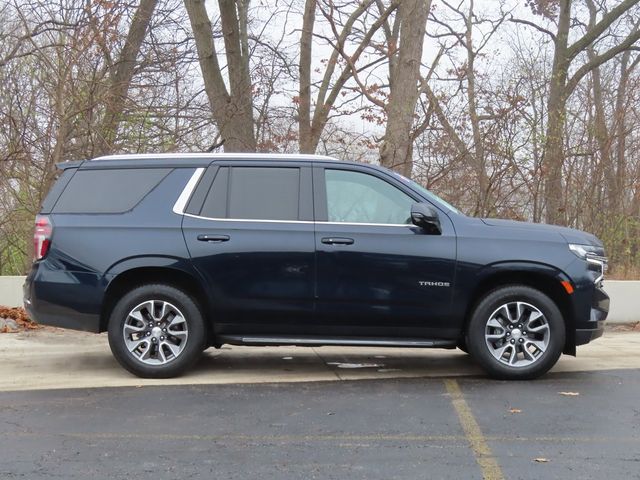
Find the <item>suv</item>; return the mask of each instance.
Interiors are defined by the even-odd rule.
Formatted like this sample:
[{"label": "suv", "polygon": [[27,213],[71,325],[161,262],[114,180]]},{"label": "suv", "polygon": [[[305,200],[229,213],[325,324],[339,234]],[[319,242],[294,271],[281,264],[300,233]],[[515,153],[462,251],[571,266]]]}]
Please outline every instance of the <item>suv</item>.
[{"label": "suv", "polygon": [[577,346],[601,336],[610,301],[601,286],[606,263],[602,243],[593,235],[573,229],[521,222],[468,217],[413,181],[384,168],[309,155],[203,154],[120,155],[60,164],[61,175],[46,198],[35,223],[35,260],[24,287],[24,302],[28,312],[38,323],[99,333],[107,331],[111,351],[123,367],[140,377],[172,377],[186,370],[206,347],[224,345],[328,345],[457,348],[467,351],[493,378],[530,379],[548,371],[563,353],[574,355]]}]

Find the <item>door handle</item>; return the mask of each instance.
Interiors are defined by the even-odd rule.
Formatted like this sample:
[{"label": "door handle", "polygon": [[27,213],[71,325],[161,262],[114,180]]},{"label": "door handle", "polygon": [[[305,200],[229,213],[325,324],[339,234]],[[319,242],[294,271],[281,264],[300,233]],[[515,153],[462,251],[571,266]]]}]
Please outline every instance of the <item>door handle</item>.
[{"label": "door handle", "polygon": [[342,237],[325,237],[321,239],[322,244],[337,245],[350,245],[354,243],[354,239],[350,238]]},{"label": "door handle", "polygon": [[197,240],[207,242],[212,242],[216,243],[225,242],[230,240],[230,236],[228,235],[220,235],[200,234],[202,235],[198,235]]}]

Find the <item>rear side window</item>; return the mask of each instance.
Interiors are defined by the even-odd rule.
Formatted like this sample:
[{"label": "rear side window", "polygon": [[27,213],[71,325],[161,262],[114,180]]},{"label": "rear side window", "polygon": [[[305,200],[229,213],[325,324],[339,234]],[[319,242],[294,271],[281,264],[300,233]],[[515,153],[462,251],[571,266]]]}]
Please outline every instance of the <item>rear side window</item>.
[{"label": "rear side window", "polygon": [[298,220],[299,194],[299,168],[281,168],[237,167],[231,169],[228,198],[228,218],[251,219]]},{"label": "rear side window", "polygon": [[160,169],[80,170],[72,177],[67,186],[55,205],[53,213],[122,213],[130,210],[138,204],[172,169]]},{"label": "rear side window", "polygon": [[300,168],[278,167],[232,167],[230,168],[221,168],[216,176],[202,208],[201,215],[210,218],[252,219],[261,220],[299,220]]}]

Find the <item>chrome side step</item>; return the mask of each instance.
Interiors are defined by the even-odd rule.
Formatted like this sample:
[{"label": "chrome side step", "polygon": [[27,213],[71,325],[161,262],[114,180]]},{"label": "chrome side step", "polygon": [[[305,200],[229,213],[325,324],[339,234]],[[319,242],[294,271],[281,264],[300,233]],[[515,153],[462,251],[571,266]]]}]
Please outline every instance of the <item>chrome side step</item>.
[{"label": "chrome side step", "polygon": [[452,340],[438,340],[407,338],[394,338],[390,339],[368,338],[334,337],[299,336],[285,336],[279,335],[275,336],[263,335],[221,335],[216,338],[218,344],[265,346],[289,345],[302,346],[359,346],[382,347],[427,348],[456,348],[456,341]]}]

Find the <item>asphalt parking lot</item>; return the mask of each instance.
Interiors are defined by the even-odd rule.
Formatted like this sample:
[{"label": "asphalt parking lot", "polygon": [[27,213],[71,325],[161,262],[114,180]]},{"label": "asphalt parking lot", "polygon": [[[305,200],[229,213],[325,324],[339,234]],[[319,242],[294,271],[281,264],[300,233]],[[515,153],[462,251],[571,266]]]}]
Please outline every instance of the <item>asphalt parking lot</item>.
[{"label": "asphalt parking lot", "polygon": [[[211,351],[182,385],[161,385],[131,377],[109,361],[96,339],[94,354],[74,350],[62,340],[45,335],[0,338],[0,456],[0,478],[130,479],[163,478],[383,479],[400,478],[502,479],[577,478],[640,479],[640,369],[632,363],[638,361],[637,335],[632,333],[606,336],[597,349],[588,345],[581,360],[569,358],[538,382],[499,382],[485,379],[460,352],[413,352],[386,350],[382,354],[365,350],[250,349]],[[82,386],[91,369],[96,370],[96,386],[120,377],[127,386],[100,388],[68,388],[68,375],[56,377],[59,385],[52,385],[42,364],[47,349],[21,356],[31,369],[11,374],[6,369],[17,362],[15,341],[30,347],[44,339],[60,348],[59,357],[67,359],[67,372],[76,373]],[[13,390],[8,379],[20,376],[30,378],[32,386],[16,381]],[[202,377],[224,376],[226,382],[203,384]],[[620,357],[621,368],[609,369],[615,351]],[[52,359],[55,368],[64,368],[57,357]],[[38,378],[44,379],[46,389],[38,386]],[[88,359],[82,368],[78,355]],[[262,383],[249,381],[263,375]],[[571,369],[572,360],[582,367]],[[423,373],[430,365],[433,375]]]}]

